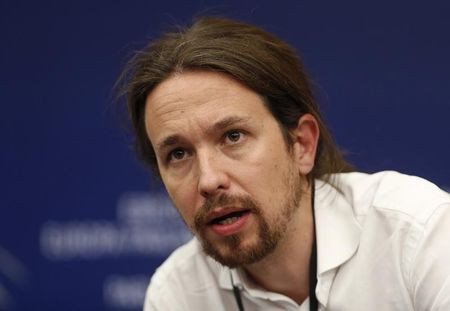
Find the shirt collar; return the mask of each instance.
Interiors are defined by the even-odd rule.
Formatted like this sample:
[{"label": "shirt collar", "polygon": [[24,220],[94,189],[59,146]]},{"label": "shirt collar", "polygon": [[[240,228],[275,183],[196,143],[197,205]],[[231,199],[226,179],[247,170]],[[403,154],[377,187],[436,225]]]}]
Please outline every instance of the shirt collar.
[{"label": "shirt collar", "polygon": [[316,183],[315,206],[316,221],[316,238],[318,257],[318,276],[342,264],[352,256],[358,247],[361,229],[354,215],[352,207],[349,201],[344,197],[343,193],[347,189],[341,189],[343,185],[339,185],[339,192],[333,185],[317,180]]},{"label": "shirt collar", "polygon": [[360,239],[361,228],[355,217],[351,202],[351,191],[336,175],[327,183],[316,179],[315,204],[316,242],[317,246],[317,271],[318,283],[316,289],[316,296],[321,303],[326,306],[331,286],[338,267],[344,263],[352,257],[358,248]]},{"label": "shirt collar", "polygon": [[251,281],[242,269],[238,268],[234,269],[223,267],[219,274],[219,286],[224,289],[232,290],[231,276],[234,284],[240,291],[244,290],[250,297],[272,301],[281,302],[293,302],[291,299],[285,296],[278,293],[268,291]]},{"label": "shirt collar", "polygon": [[219,274],[219,283],[220,287],[226,289],[231,290],[232,286],[230,274],[231,273],[233,280],[234,285],[241,289],[242,287],[243,289],[243,283],[241,279],[240,273],[235,269],[231,269],[227,267],[223,266],[221,266]]}]

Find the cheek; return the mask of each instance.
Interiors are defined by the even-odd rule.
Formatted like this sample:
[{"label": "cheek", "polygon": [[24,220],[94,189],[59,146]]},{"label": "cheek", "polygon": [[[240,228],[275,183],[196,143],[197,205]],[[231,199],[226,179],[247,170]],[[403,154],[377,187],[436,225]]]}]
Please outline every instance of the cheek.
[{"label": "cheek", "polygon": [[249,193],[259,204],[266,205],[270,205],[277,200],[280,187],[281,179],[279,175],[282,175],[281,166],[271,161],[257,160],[248,165],[239,167],[238,173],[236,178],[244,189],[244,191]]},{"label": "cheek", "polygon": [[191,183],[187,182],[179,183],[181,182],[172,183],[164,181],[168,193],[173,203],[187,224],[191,225],[195,214],[195,207],[199,204],[196,204],[197,193],[193,187]]},{"label": "cheek", "polygon": [[275,206],[279,204],[279,202],[283,201],[287,190],[287,178],[297,169],[291,164],[293,160],[283,154],[278,154],[274,156],[271,155],[266,157],[264,162],[260,164],[255,180],[255,189],[259,194],[263,204],[267,204],[270,206]]}]

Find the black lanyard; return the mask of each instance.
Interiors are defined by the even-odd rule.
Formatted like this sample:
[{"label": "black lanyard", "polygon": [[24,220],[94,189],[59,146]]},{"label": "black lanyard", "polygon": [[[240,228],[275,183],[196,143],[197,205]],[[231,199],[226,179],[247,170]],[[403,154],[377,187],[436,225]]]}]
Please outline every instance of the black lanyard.
[{"label": "black lanyard", "polygon": [[244,311],[244,308],[241,297],[240,290],[234,283],[233,277],[231,271],[232,270],[229,270],[230,274],[230,278],[233,289],[233,291],[237,305],[238,305],[239,311]]},{"label": "black lanyard", "polygon": [[[315,292],[317,284],[317,253],[316,236],[315,213],[315,183],[313,178],[312,182],[311,199],[312,212],[313,230],[313,242],[310,259],[309,280],[309,299],[310,311],[318,311],[318,301]],[[242,311],[244,310],[239,310]]]},{"label": "black lanyard", "polygon": [[[316,287],[317,283],[317,250],[316,239],[315,216],[315,212],[314,208],[315,204],[315,184],[313,179],[312,183],[311,198],[312,213],[313,227],[313,242],[310,260],[309,281],[309,301],[310,311],[318,311],[318,301],[315,292]],[[229,270],[231,283],[236,302],[238,306],[239,311],[245,311],[243,304],[239,288],[235,284],[232,275],[231,270]]]}]

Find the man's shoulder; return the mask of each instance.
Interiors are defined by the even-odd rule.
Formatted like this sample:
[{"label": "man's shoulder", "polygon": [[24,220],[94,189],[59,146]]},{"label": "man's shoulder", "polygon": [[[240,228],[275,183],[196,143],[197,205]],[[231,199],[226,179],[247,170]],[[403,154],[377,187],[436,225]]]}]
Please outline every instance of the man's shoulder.
[{"label": "man's shoulder", "polygon": [[329,217],[326,224],[338,223],[339,225],[317,226],[322,229],[322,237],[329,238],[321,240],[318,234],[319,262],[324,262],[336,255],[326,249],[332,249],[329,241],[337,240],[332,245],[338,245],[336,253],[343,252],[349,249],[353,251],[350,257],[340,263],[335,275],[329,301],[330,309],[340,309],[346,305],[352,305],[359,309],[371,305],[373,309],[384,310],[392,309],[392,297],[396,298],[396,304],[406,307],[415,305],[424,305],[419,310],[431,310],[431,305],[443,305],[449,291],[447,286],[450,273],[448,262],[450,257],[447,245],[450,235],[450,195],[425,179],[390,171],[372,174],[356,173],[337,174],[336,178],[340,205],[326,205],[328,210],[344,209],[351,212],[347,213],[345,218]]},{"label": "man's shoulder", "polygon": [[431,182],[420,177],[404,174],[393,171],[383,171],[374,174],[356,173],[339,174],[339,182],[345,195],[352,200],[353,206],[360,207],[357,212],[364,214],[373,208],[381,211],[393,213],[402,214],[407,217],[411,217],[420,222],[425,222],[434,211],[442,205],[450,205],[450,195]]}]

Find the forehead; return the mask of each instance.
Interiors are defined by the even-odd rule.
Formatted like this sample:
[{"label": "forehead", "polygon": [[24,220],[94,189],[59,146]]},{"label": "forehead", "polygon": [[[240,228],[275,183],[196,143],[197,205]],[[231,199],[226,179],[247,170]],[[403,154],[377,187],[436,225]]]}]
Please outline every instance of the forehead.
[{"label": "forehead", "polygon": [[146,100],[145,119],[147,132],[152,142],[161,135],[165,135],[169,132],[178,132],[188,129],[183,127],[194,124],[198,127],[206,126],[213,122],[219,122],[221,118],[237,117],[262,122],[266,118],[272,118],[260,95],[225,74],[202,71],[191,71],[174,75],[161,83],[149,95]]},{"label": "forehead", "polygon": [[[236,103],[244,99],[258,101],[262,104],[262,98],[256,93],[227,75],[220,73],[204,71],[187,71],[189,72],[178,73],[172,76],[161,83],[148,95],[146,102],[146,109],[158,114],[163,114],[171,112],[195,110],[203,104],[207,104],[211,105],[218,102],[230,104]],[[241,108],[246,108],[243,104]],[[237,104],[235,108],[240,107]]]}]

